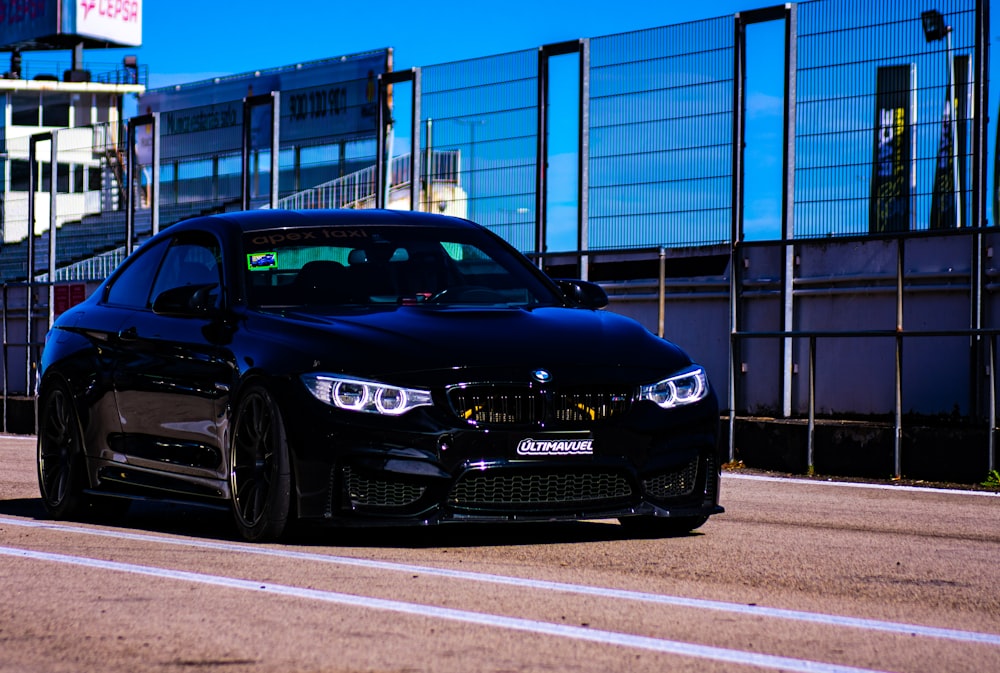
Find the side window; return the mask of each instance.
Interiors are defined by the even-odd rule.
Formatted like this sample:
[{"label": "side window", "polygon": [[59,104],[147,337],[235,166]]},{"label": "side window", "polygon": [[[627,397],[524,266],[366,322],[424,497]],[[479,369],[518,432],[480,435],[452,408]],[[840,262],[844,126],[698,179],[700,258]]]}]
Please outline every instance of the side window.
[{"label": "side window", "polygon": [[147,308],[150,304],[150,291],[156,271],[167,248],[165,240],[152,247],[142,246],[133,254],[133,258],[112,283],[105,296],[105,302],[113,305],[136,308]]},{"label": "side window", "polygon": [[[154,299],[163,291],[187,285],[215,284],[218,288],[221,281],[220,249],[216,240],[208,234],[183,234],[174,239],[167,251],[155,280],[150,298]],[[215,295],[217,300],[221,293],[216,288]]]}]

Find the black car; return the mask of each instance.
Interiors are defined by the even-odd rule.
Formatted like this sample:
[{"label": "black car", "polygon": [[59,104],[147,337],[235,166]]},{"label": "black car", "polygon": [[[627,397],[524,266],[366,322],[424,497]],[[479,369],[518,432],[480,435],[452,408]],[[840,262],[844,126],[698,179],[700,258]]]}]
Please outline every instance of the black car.
[{"label": "black car", "polygon": [[719,512],[718,405],[704,371],[676,346],[653,335],[633,320],[602,310],[608,298],[599,286],[582,281],[553,281],[498,236],[469,221],[428,214],[385,211],[262,211],[199,217],[171,226],[142,245],[87,301],[61,314],[46,338],[39,381],[38,481],[45,508],[57,519],[123,510],[134,499],[193,501],[232,508],[240,534],[248,540],[275,539],[296,519],[347,525],[386,525],[616,518],[642,535],[687,532]]}]

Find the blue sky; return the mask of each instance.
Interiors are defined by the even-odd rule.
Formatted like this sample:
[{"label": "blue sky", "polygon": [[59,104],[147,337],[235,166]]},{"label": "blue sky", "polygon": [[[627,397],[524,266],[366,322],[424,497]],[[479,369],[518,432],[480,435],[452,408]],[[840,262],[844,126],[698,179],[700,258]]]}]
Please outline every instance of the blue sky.
[{"label": "blue sky", "polygon": [[315,0],[281,3],[270,0],[242,0],[238,3],[212,2],[189,4],[148,0],[144,3],[143,47],[133,51],[150,69],[150,86],[161,86],[388,47],[395,48],[395,69],[436,64],[514,51],[582,37],[593,37],[731,14],[740,10],[776,4],[773,0],[714,0],[699,2],[651,2],[647,0],[617,0],[613,2],[586,0],[509,0],[500,3],[462,2],[421,2],[390,0],[361,4]]}]

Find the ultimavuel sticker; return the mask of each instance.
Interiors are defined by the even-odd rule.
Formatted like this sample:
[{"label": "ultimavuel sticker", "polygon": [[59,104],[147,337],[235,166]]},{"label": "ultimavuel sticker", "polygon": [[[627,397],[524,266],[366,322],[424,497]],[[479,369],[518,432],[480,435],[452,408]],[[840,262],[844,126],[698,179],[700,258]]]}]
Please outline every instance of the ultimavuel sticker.
[{"label": "ultimavuel sticker", "polygon": [[517,446],[517,454],[522,456],[541,455],[593,455],[593,439],[566,439],[538,440],[527,438],[521,440]]}]

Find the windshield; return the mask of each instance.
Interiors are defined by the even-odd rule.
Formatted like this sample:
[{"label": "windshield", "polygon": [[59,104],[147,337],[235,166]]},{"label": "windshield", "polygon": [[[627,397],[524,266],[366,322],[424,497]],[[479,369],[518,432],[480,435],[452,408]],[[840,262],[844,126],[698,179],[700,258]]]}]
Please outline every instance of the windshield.
[{"label": "windshield", "polygon": [[286,228],[245,234],[246,271],[249,305],[264,308],[309,307],[313,309],[391,304],[414,305],[482,305],[528,307],[561,303],[558,297],[517,253],[480,231],[408,226]]}]

